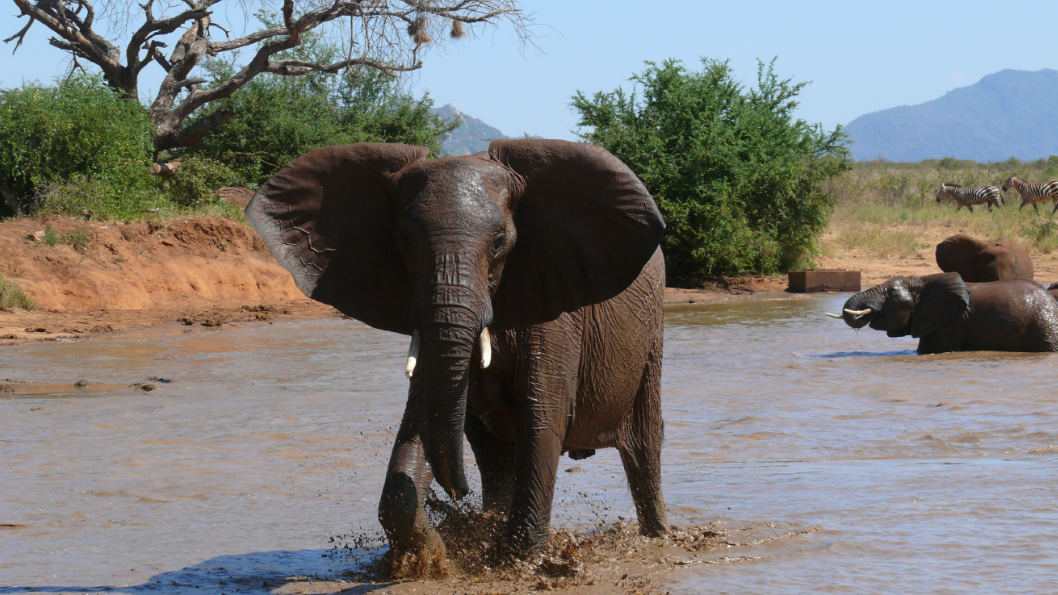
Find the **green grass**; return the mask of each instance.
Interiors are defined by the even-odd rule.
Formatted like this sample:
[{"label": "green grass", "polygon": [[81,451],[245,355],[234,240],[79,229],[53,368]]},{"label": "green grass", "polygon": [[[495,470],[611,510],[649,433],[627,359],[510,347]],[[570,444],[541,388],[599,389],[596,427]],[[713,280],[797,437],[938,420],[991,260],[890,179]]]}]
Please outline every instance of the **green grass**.
[{"label": "green grass", "polygon": [[911,231],[887,230],[872,226],[855,226],[840,231],[834,244],[847,251],[859,251],[869,256],[881,258],[907,258],[920,255],[920,249],[927,246],[919,241],[919,235]]},{"label": "green grass", "polygon": [[68,232],[62,233],[62,242],[70,245],[76,248],[83,248],[94,239],[94,234],[91,230],[82,228]]},{"label": "green grass", "polygon": [[49,246],[54,247],[61,243],[61,236],[49,225],[45,225],[44,232],[42,239],[43,243]]},{"label": "green grass", "polygon": [[34,309],[35,305],[22,288],[16,284],[5,279],[4,275],[0,274],[0,311],[9,311],[16,308],[28,310]]}]

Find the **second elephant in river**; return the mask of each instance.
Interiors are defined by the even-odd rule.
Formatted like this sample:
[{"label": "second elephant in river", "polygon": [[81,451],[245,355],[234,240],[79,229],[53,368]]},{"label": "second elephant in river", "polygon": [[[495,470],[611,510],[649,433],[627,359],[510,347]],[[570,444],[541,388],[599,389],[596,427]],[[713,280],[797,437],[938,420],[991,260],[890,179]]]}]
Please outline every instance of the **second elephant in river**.
[{"label": "second elephant in river", "polygon": [[1002,279],[1017,278],[1034,280],[1034,268],[1031,258],[1026,250],[1008,237],[1002,237],[995,240],[983,240],[964,234],[956,234],[942,241],[936,248],[936,262],[942,271],[959,273],[964,282],[971,283],[997,281]]},{"label": "second elephant in river", "polygon": [[844,305],[843,315],[831,315],[842,319],[855,330],[869,325],[872,329],[886,331],[889,337],[911,336],[919,339],[918,354],[980,350],[1037,352],[1058,350],[1058,302],[1043,288],[1032,281],[1013,279],[966,285],[957,273],[945,273],[919,277],[897,277],[852,296]]},{"label": "second elephant in river", "polygon": [[586,144],[541,140],[496,140],[485,153],[428,160],[426,147],[370,143],[321,148],[297,159],[263,184],[247,208],[247,216],[304,293],[376,328],[412,336],[407,366],[410,384],[405,411],[395,441],[379,507],[379,519],[395,554],[414,554],[443,560],[445,546],[423,510],[433,479],[456,501],[470,491],[464,474],[463,437],[468,439],[480,471],[484,509],[506,517],[507,531],[500,552],[523,553],[546,541],[560,454],[583,457],[598,447],[618,448],[644,535],[659,536],[667,531],[660,470],[664,263],[659,244],[665,226],[652,197],[637,176],[607,151]]}]

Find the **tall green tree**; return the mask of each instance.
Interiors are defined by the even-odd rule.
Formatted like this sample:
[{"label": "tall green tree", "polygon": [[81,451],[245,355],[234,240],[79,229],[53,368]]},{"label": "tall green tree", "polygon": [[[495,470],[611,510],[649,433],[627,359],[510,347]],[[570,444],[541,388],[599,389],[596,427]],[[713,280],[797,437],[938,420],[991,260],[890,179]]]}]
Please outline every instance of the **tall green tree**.
[{"label": "tall green tree", "polygon": [[829,132],[794,116],[797,96],[806,84],[777,77],[773,62],[759,64],[757,86],[747,90],[736,79],[727,61],[703,59],[701,72],[690,71],[675,59],[659,65],[648,62],[645,71],[632,77],[638,91],[628,94],[620,88],[588,97],[580,91],[571,100],[580,117],[579,125],[590,129],[580,137],[610,151],[633,169],[652,193],[669,226],[663,242],[670,276],[695,276],[746,272],[777,273],[799,265],[812,253],[834,205],[822,188],[824,181],[851,168],[852,164],[840,126]]}]

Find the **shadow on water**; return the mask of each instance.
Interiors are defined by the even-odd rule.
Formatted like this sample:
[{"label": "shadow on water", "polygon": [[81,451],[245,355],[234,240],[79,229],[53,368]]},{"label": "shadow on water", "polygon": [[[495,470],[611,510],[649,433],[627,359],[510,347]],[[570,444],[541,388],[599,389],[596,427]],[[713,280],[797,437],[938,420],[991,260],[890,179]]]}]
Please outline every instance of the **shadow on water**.
[{"label": "shadow on water", "polygon": [[827,359],[853,357],[881,357],[904,356],[913,356],[918,354],[915,350],[899,350],[895,351],[868,352],[866,351],[846,351],[823,354],[793,354],[797,357]]},{"label": "shadow on water", "polygon": [[220,556],[177,570],[157,574],[140,584],[124,586],[46,585],[13,586],[0,584],[0,594],[49,593],[119,593],[132,595],[165,593],[170,594],[220,595],[234,592],[248,594],[285,592],[284,587],[294,587],[298,593],[297,583],[312,581],[315,587],[313,593],[340,592],[344,595],[364,594],[389,587],[396,583],[370,581],[367,569],[386,549],[343,548],[328,550],[286,550],[251,552],[244,554]]}]

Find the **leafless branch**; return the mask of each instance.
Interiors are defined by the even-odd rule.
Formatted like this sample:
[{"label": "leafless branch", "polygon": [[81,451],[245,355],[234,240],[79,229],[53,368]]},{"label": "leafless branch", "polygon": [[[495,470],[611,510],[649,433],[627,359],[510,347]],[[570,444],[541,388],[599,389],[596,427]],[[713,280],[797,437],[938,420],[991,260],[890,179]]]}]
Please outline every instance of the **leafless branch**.
[{"label": "leafless branch", "polygon": [[12,52],[13,55],[22,44],[27,33],[35,21],[34,17],[30,16],[29,20],[25,27],[15,34],[8,38],[4,39],[5,44],[16,39],[18,40]]}]

